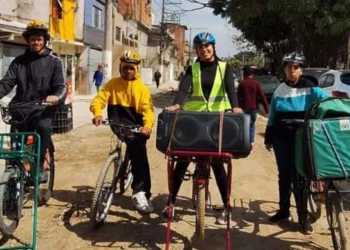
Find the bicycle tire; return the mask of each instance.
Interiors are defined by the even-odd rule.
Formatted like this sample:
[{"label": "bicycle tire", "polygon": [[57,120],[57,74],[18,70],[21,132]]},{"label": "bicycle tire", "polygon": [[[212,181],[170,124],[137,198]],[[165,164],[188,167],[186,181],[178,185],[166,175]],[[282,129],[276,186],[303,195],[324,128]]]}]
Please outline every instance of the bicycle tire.
[{"label": "bicycle tire", "polygon": [[[93,195],[91,208],[90,213],[90,222],[93,228],[96,229],[102,226],[107,217],[110,208],[112,204],[116,188],[118,173],[120,169],[121,162],[120,161],[120,154],[117,152],[108,157],[107,161],[106,161],[101,170],[95,188]],[[108,202],[106,206],[103,210],[104,214],[100,215],[100,207],[102,200],[103,190],[104,186],[103,185],[109,169],[112,164],[114,165],[113,177],[111,183],[110,187],[109,187],[107,192],[108,196],[107,202]]]},{"label": "bicycle tire", "polygon": [[310,210],[309,211],[311,216],[316,220],[320,219],[320,218],[322,214],[322,202],[321,194],[311,194],[314,192],[319,192],[318,183],[313,181],[312,180],[309,186],[310,188],[310,192],[311,192],[308,197],[308,201]]},{"label": "bicycle tire", "polygon": [[[13,235],[19,224],[22,215],[23,197],[23,185],[22,181],[18,177],[18,173],[15,169],[11,169],[5,171],[1,179],[0,192],[0,230],[3,235],[9,236]],[[10,196],[15,195],[15,199],[11,199],[11,203],[14,203],[15,209],[14,214],[10,214],[10,215],[6,213],[7,209],[5,208],[9,205],[4,205],[4,201],[12,197],[7,197],[8,192],[6,187],[10,186],[11,191]],[[10,224],[5,223],[5,219],[9,217],[7,216],[14,217],[10,219]],[[18,183],[19,185],[19,191],[18,188]]]},{"label": "bicycle tire", "polygon": [[49,159],[50,157],[49,164],[50,168],[46,171],[49,171],[48,175],[48,179],[47,183],[45,183],[39,184],[38,200],[38,204],[39,206],[47,204],[47,203],[51,197],[53,191],[55,174],[55,164],[54,151],[53,146],[50,146],[49,151]]},{"label": "bicycle tire", "polygon": [[[342,206],[341,199],[337,196],[339,195],[334,194],[330,199],[327,206],[327,217],[331,232],[332,240],[334,249],[337,250],[350,250],[349,241],[348,243],[347,235],[346,222]],[[338,224],[338,230],[335,229],[337,229],[335,223],[334,224],[335,220]]]},{"label": "bicycle tire", "polygon": [[204,239],[204,235],[205,215],[205,184],[197,184],[196,191],[196,232],[197,240],[199,241],[203,241]]}]

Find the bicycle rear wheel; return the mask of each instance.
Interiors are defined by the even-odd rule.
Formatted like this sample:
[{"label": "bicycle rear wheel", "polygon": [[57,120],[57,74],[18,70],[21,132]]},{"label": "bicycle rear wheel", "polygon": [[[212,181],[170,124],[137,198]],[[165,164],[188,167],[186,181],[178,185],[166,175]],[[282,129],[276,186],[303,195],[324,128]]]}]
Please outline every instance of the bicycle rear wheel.
[{"label": "bicycle rear wheel", "polygon": [[204,235],[205,215],[205,184],[198,184],[197,182],[196,193],[196,232],[197,240],[202,241],[204,240]]},{"label": "bicycle rear wheel", "polygon": [[335,194],[330,197],[328,197],[326,205],[327,219],[330,227],[333,245],[334,250],[350,250],[350,246],[347,237],[347,233],[345,217],[343,211],[342,200],[337,196],[339,195]]},{"label": "bicycle rear wheel", "polygon": [[[323,194],[321,194],[319,193],[323,191],[323,183],[320,181],[316,182],[312,180],[309,186],[310,190],[310,195],[308,196],[308,200],[310,211],[311,216],[316,220],[317,220],[321,217],[322,213],[322,206]],[[321,189],[322,187],[322,191]]]},{"label": "bicycle rear wheel", "polygon": [[108,158],[100,172],[93,196],[90,215],[90,222],[93,228],[97,229],[103,224],[107,216],[113,201],[114,196],[116,189],[117,182],[118,176],[120,169],[121,164],[121,160],[120,154],[117,152],[108,157]]},{"label": "bicycle rear wheel", "polygon": [[18,226],[22,214],[23,198],[23,184],[21,180],[18,172],[14,169],[7,169],[3,174],[0,185],[0,230],[2,234],[9,236],[13,234]]},{"label": "bicycle rear wheel", "polygon": [[44,170],[49,172],[48,173],[48,181],[45,183],[41,183],[39,186],[39,190],[38,195],[39,193],[38,200],[38,205],[44,205],[48,202],[51,197],[53,190],[54,185],[55,169],[54,149],[53,146],[50,146],[46,160],[48,163],[49,169]]}]

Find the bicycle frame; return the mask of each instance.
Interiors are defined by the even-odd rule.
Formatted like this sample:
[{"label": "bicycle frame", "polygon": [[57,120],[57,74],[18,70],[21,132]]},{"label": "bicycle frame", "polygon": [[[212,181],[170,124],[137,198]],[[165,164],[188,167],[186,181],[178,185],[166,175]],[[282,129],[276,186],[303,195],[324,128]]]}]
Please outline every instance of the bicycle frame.
[{"label": "bicycle frame", "polygon": [[[169,204],[167,225],[166,240],[166,250],[170,250],[171,232],[171,226],[173,206],[171,199],[173,190],[172,191],[173,175],[174,167],[176,162],[186,160],[184,161],[190,162],[209,165],[214,162],[219,162],[223,163],[227,165],[227,173],[228,177],[227,190],[227,208],[229,211],[231,207],[230,203],[231,187],[232,166],[232,162],[233,156],[229,153],[207,152],[198,151],[170,151],[167,156],[168,156],[167,166],[168,180],[169,199],[170,203]],[[227,213],[226,243],[226,250],[231,250],[230,219],[230,213]],[[196,176],[196,181],[203,183],[203,180],[208,182],[209,175],[205,175],[198,178]]]}]

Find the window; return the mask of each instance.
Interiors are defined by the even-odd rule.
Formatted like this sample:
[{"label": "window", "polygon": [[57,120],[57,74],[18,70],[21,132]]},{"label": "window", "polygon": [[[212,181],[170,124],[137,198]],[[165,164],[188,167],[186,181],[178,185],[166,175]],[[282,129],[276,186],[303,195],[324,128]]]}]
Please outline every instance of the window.
[{"label": "window", "polygon": [[99,29],[102,29],[102,10],[95,6],[93,6],[92,15],[92,26]]},{"label": "window", "polygon": [[121,37],[121,30],[117,25],[116,27],[115,40],[120,41]]},{"label": "window", "polygon": [[350,73],[343,73],[342,75],[341,73],[340,80],[341,82],[347,85],[350,85]]},{"label": "window", "polygon": [[319,87],[322,88],[324,87],[324,84],[327,77],[327,75],[325,75],[320,78],[319,79]]},{"label": "window", "polygon": [[325,87],[323,88],[329,87],[334,85],[334,75],[330,74],[327,76],[327,77],[323,87]]},{"label": "window", "polygon": [[62,6],[63,6],[62,4],[63,0],[53,0],[52,3],[52,17],[55,18],[62,19],[62,13],[63,11]]}]

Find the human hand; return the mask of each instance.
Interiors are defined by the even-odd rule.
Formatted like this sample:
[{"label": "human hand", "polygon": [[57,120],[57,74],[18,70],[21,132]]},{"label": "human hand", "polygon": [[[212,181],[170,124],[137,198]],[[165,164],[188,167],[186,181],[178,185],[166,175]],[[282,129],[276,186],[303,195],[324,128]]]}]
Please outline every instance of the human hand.
[{"label": "human hand", "polygon": [[92,123],[96,126],[97,126],[101,125],[103,118],[102,116],[96,116],[92,119]]},{"label": "human hand", "polygon": [[243,113],[243,110],[241,108],[237,107],[232,109],[233,113]]},{"label": "human hand", "polygon": [[152,129],[146,127],[142,127],[140,131],[141,133],[142,134],[148,137],[151,135],[152,131]]},{"label": "human hand", "polygon": [[50,104],[53,105],[57,105],[59,101],[59,98],[58,97],[54,95],[49,95],[51,96],[47,96],[45,101]]},{"label": "human hand", "polygon": [[170,111],[175,111],[180,109],[180,105],[178,104],[174,104],[176,105],[169,106],[164,108],[165,110]]}]

